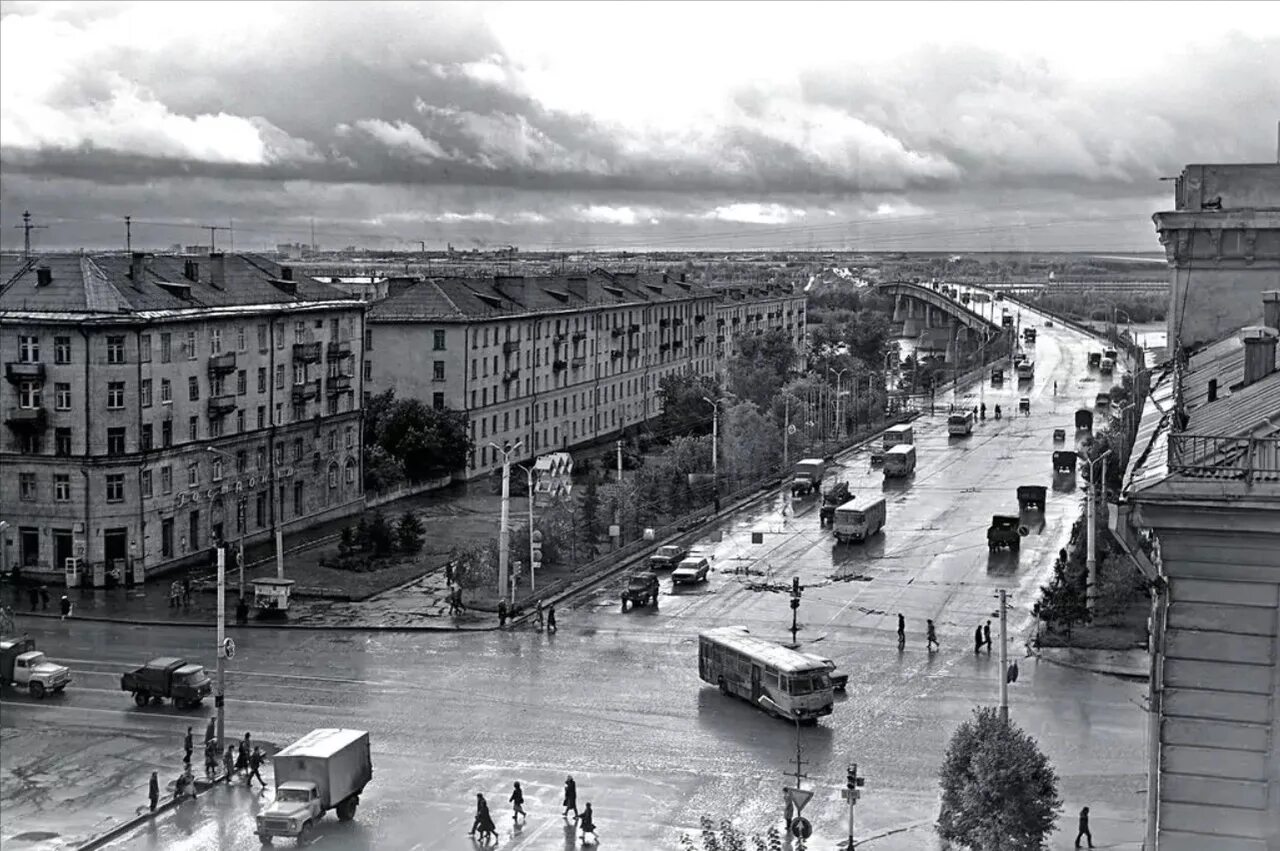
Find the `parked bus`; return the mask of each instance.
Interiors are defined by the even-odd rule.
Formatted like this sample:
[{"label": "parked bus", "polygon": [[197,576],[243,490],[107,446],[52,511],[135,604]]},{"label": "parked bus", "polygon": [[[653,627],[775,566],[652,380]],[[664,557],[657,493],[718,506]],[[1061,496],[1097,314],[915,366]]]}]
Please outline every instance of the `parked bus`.
[{"label": "parked bus", "polygon": [[861,542],[871,537],[883,528],[886,520],[886,503],[884,498],[867,494],[850,500],[836,509],[833,524],[833,532],[838,544],[853,541]]},{"label": "parked bus", "polygon": [[883,470],[885,478],[910,476],[914,472],[916,465],[916,447],[911,444],[899,444],[889,449],[885,455]]},{"label": "parked bus", "polygon": [[883,432],[882,439],[882,444],[883,448],[886,452],[893,447],[902,444],[913,444],[914,440],[913,426],[910,423],[891,426]]},{"label": "parked bus", "polygon": [[824,662],[778,644],[752,636],[744,626],[729,626],[709,630],[699,635],[699,676],[705,682],[717,686],[723,694],[737,696],[779,717],[815,722],[819,717],[832,714],[833,690],[827,667]]},{"label": "parked bus", "polygon": [[957,412],[951,414],[948,419],[948,431],[950,435],[957,435],[962,436],[971,434],[974,423],[974,414],[970,409],[965,411]]}]

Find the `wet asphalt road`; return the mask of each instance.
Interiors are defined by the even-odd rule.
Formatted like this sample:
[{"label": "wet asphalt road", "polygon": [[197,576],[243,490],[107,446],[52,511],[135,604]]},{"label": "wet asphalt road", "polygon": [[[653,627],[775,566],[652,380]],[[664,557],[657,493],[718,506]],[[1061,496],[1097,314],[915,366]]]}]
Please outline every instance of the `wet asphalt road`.
[{"label": "wet asphalt road", "polygon": [[[997,588],[1010,591],[1011,658],[1020,659],[1021,676],[1010,689],[1011,717],[1037,738],[1059,772],[1068,829],[1080,805],[1090,805],[1098,847],[1140,847],[1144,783],[1144,686],[1022,659],[1031,605],[1080,509],[1080,491],[1058,483],[1018,554],[988,554],[984,534],[992,513],[1015,513],[1018,484],[1051,484],[1052,429],[1070,428],[1073,411],[1100,388],[1085,366],[1090,343],[1071,330],[1039,328],[1034,385],[974,388],[961,402],[1001,404],[1007,418],[979,424],[970,438],[949,438],[943,413],[916,421],[919,466],[912,480],[886,483],[863,451],[850,455],[829,475],[847,479],[855,492],[883,491],[889,500],[886,530],[864,545],[835,546],[828,529],[819,529],[815,503],[772,498],[701,536],[695,545],[715,555],[708,583],[673,592],[665,576],[659,608],[620,612],[617,581],[560,610],[560,633],[408,634],[255,631],[240,637],[228,680],[228,731],[283,745],[317,725],[355,727],[371,731],[376,771],[353,824],[326,817],[311,845],[319,849],[467,849],[474,794],[482,790],[491,803],[504,849],[562,849],[577,841],[559,814],[560,785],[568,772],[578,780],[579,803],[593,802],[604,848],[677,849],[681,833],[697,835],[699,815],[732,816],[750,830],[780,824],[783,772],[794,767],[796,729],[698,681],[695,636],[704,628],[739,623],[766,637],[789,641],[788,594],[768,589],[801,579],[800,641],[851,673],[849,692],[822,723],[801,733],[815,835],[808,848],[831,848],[846,835],[847,807],[839,798],[847,762],[856,761],[867,782],[854,833],[870,849],[937,848],[930,824],[937,813],[937,772],[951,731],[977,706],[998,701],[998,661],[972,652],[972,627],[995,615]],[[177,653],[211,665],[213,636],[185,630],[44,621],[29,632],[73,670],[77,682],[64,698],[39,705],[9,694],[1,704],[6,745],[36,731],[177,741],[193,720],[198,734],[212,710],[137,709],[119,687],[118,673],[154,655]],[[109,847],[203,849],[255,846],[251,816],[265,799],[238,786],[206,796]],[[505,800],[514,779],[525,788],[528,822],[515,832]],[[924,619],[938,624],[941,652],[924,653]],[[894,635],[899,610],[908,618],[907,650],[899,653]],[[34,847],[11,838],[35,824],[5,825],[5,847]],[[1020,395],[1032,398],[1032,417],[1010,417]],[[40,818],[57,828],[61,815],[51,803]],[[20,810],[28,823],[40,809],[34,804]],[[1050,847],[1070,847],[1061,832]]]}]

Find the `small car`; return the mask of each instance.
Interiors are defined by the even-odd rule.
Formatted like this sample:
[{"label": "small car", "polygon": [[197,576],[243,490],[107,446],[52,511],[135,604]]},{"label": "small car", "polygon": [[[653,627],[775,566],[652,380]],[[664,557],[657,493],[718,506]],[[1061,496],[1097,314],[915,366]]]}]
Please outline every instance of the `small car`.
[{"label": "small car", "polygon": [[1053,441],[1056,443],[1060,443],[1065,442],[1066,436],[1066,429],[1055,429],[1053,433]]},{"label": "small car", "polygon": [[665,545],[658,548],[649,558],[649,566],[651,570],[672,569],[688,556],[688,549],[679,545]]},{"label": "small car", "polygon": [[709,571],[709,561],[704,557],[695,555],[681,561],[671,574],[673,584],[695,583],[706,581]]},{"label": "small car", "polygon": [[1044,325],[1046,328],[1050,328],[1054,327],[1054,322],[1050,319],[1045,319]]}]

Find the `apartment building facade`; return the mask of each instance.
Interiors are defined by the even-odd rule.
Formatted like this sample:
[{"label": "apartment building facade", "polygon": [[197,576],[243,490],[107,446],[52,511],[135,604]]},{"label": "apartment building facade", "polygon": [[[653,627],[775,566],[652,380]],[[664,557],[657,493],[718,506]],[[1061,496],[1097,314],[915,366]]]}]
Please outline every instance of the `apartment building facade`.
[{"label": "apartment building facade", "polygon": [[[731,347],[734,334],[761,333],[773,323],[782,328],[786,312],[780,292],[769,302],[750,303],[671,276],[597,270],[588,274],[538,277],[450,278],[424,281],[390,296],[370,309],[364,373],[369,394],[394,388],[399,397],[419,398],[436,407],[467,412],[475,450],[463,475],[470,479],[502,466],[501,446],[521,444],[512,461],[599,441],[659,415],[658,388],[663,377],[679,373],[713,375]],[[797,340],[803,340],[803,295],[792,298],[792,321],[798,324]]]},{"label": "apartment building facade", "polygon": [[364,307],[357,299],[256,256],[214,254],[206,256],[54,255],[0,258],[0,356],[6,370],[0,393],[4,424],[0,452],[0,517],[10,524],[8,562],[30,573],[58,574],[73,557],[84,570],[157,570],[207,558],[212,543],[269,536],[276,521],[289,530],[360,510],[363,504],[360,444]]},{"label": "apartment building facade", "polygon": [[[794,347],[803,357],[807,351],[806,322],[806,300],[804,292],[778,284],[712,284],[710,288],[716,297],[716,353],[721,365],[738,354],[742,339],[751,335],[762,335],[766,330],[781,329],[787,333]],[[795,366],[801,370],[805,367],[802,361]]]}]

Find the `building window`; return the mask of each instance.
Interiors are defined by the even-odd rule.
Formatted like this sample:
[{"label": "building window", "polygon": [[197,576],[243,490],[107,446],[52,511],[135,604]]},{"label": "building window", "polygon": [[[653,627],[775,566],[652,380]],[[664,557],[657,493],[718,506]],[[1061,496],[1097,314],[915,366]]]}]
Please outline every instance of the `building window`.
[{"label": "building window", "polygon": [[171,404],[172,400],[172,393],[170,380],[166,378],[161,378],[161,404]]},{"label": "building window", "polygon": [[267,497],[266,493],[258,493],[256,497],[255,504],[256,526],[260,528],[266,525],[266,519]]},{"label": "building window", "polygon": [[265,353],[269,350],[268,337],[268,327],[266,323],[258,323],[257,328],[258,348],[261,353]]},{"label": "building window", "polygon": [[265,427],[265,423],[266,407],[261,405],[257,409],[257,428],[261,429]]},{"label": "building window", "polygon": [[54,352],[56,364],[71,364],[71,338],[66,336],[57,336],[54,341],[55,348]]},{"label": "building window", "polygon": [[54,497],[56,502],[66,502],[70,501],[70,476],[67,474],[54,474]]},{"label": "building window", "polygon": [[197,376],[190,376],[188,380],[188,395],[189,401],[198,401],[200,397],[199,380]]},{"label": "building window", "polygon": [[436,410],[443,410],[445,407],[445,394],[443,393],[437,392],[433,394],[433,408]]},{"label": "building window", "polygon": [[247,452],[244,450],[238,450],[236,456],[236,469],[238,474],[243,474],[247,468]]},{"label": "building window", "polygon": [[237,387],[236,391],[237,395],[242,396],[247,393],[247,370],[239,370],[237,374]]},{"label": "building window", "polygon": [[55,429],[55,454],[58,456],[69,456],[72,454],[71,443],[71,429],[68,427],[59,427]]},{"label": "building window", "polygon": [[267,369],[264,367],[259,367],[257,373],[257,393],[265,393],[267,389]]},{"label": "building window", "polygon": [[20,500],[25,501],[35,501],[37,498],[36,474],[32,472],[23,472],[18,474],[19,482],[19,490]]},{"label": "building window", "polygon": [[124,483],[125,475],[122,473],[110,473],[106,475],[106,502],[121,502],[124,498]]},{"label": "building window", "polygon": [[19,408],[32,409],[41,407],[42,401],[41,385],[35,382],[28,382],[24,381],[19,384]]},{"label": "building window", "polygon": [[366,351],[372,351],[374,347],[373,344],[373,333],[372,329],[366,329],[364,337],[364,347]]},{"label": "building window", "polygon": [[39,363],[39,344],[38,337],[23,335],[19,337],[19,362],[24,363]]},{"label": "building window", "polygon": [[339,483],[339,469],[336,463],[330,463],[328,470],[328,484],[331,489],[337,487]]},{"label": "building window", "polygon": [[59,382],[55,384],[55,410],[66,411],[70,410],[72,406],[71,391],[70,383]]},{"label": "building window", "polygon": [[236,427],[237,433],[243,433],[245,430],[245,413],[242,409],[237,411],[236,420]]},{"label": "building window", "polygon": [[259,446],[256,451],[256,470],[264,470],[266,465],[265,460],[265,447]]},{"label": "building window", "polygon": [[354,444],[354,430],[352,426],[349,425],[345,427],[344,438],[344,442],[345,448],[353,448]]},{"label": "building window", "polygon": [[328,451],[331,453],[337,451],[337,435],[336,430],[331,430],[328,435],[327,444],[328,442]]},{"label": "building window", "polygon": [[150,334],[141,334],[139,338],[139,358],[140,362],[147,363],[151,362],[152,358],[152,339]]},{"label": "building window", "polygon": [[441,351],[445,350],[446,332],[443,330],[435,330],[433,333],[433,350],[437,351]]},{"label": "building window", "polygon": [[186,332],[184,347],[184,354],[188,360],[193,360],[197,358],[196,343],[196,333],[193,329]]},{"label": "building window", "polygon": [[330,415],[336,415],[338,412],[338,396],[330,396],[327,401],[327,413]]},{"label": "building window", "polygon": [[169,363],[171,360],[171,336],[168,332],[160,334],[160,361],[163,363]]},{"label": "building window", "polygon": [[294,404],[292,407],[292,415],[294,420],[296,421],[305,419],[307,414],[307,404],[303,402],[298,404]]},{"label": "building window", "polygon": [[226,395],[225,386],[225,378],[222,376],[215,376],[210,379],[211,385],[211,391],[210,395],[215,397]]},{"label": "building window", "polygon": [[171,419],[166,419],[162,421],[162,440],[161,444],[162,448],[168,448],[172,446],[173,432]]},{"label": "building window", "polygon": [[221,418],[210,418],[209,423],[209,428],[208,433],[211,438],[221,437],[224,433],[224,420]]},{"label": "building window", "polygon": [[277,402],[275,409],[275,424],[278,426],[284,424],[283,402]]},{"label": "building window", "polygon": [[211,481],[217,482],[222,480],[223,476],[223,459],[219,456],[215,456],[211,462]]},{"label": "building window", "polygon": [[119,410],[124,408],[124,402],[125,382],[108,382],[107,389],[107,408],[111,410]]},{"label": "building window", "polygon": [[188,487],[196,487],[199,483],[199,462],[190,462],[188,465]]},{"label": "building window", "polygon": [[241,352],[245,352],[247,348],[246,343],[246,331],[245,326],[241,325],[237,327],[237,351]]},{"label": "building window", "polygon": [[433,361],[433,381],[445,381],[445,363],[442,361]]},{"label": "building window", "polygon": [[365,381],[373,381],[372,370],[372,362],[366,359],[363,363],[363,376]]},{"label": "building window", "polygon": [[276,364],[275,388],[279,390],[284,388],[285,376],[285,368],[284,364]]},{"label": "building window", "polygon": [[352,484],[355,482],[356,464],[352,459],[347,459],[345,466],[345,479],[348,484]]},{"label": "building window", "polygon": [[277,466],[283,465],[284,462],[285,446],[282,442],[276,444],[274,448],[275,462]]},{"label": "building window", "polygon": [[295,321],[294,331],[295,343],[306,343],[306,329],[304,321]]},{"label": "building window", "polygon": [[114,456],[123,455],[125,452],[125,439],[126,429],[123,427],[109,427],[107,430],[107,449],[108,455]]},{"label": "building window", "polygon": [[171,494],[173,485],[172,478],[172,467],[167,465],[160,468],[161,476],[161,490],[162,494]]},{"label": "building window", "polygon": [[139,449],[144,452],[149,451],[153,448],[153,426],[149,423],[141,425],[140,436],[140,444]]},{"label": "building window", "polygon": [[193,415],[189,417],[188,441],[194,441],[198,440],[199,416]]},{"label": "building window", "polygon": [[163,518],[161,522],[161,545],[162,557],[172,558],[174,554],[173,540],[174,522],[173,518]]},{"label": "building window", "polygon": [[303,512],[303,483],[299,481],[294,483],[293,492],[293,510],[295,516],[300,516]]},{"label": "building window", "polygon": [[295,462],[301,461],[304,453],[303,441],[300,439],[295,439],[293,442],[293,457]]},{"label": "building window", "polygon": [[283,350],[285,343],[285,327],[283,322],[276,322],[274,329],[274,337],[277,350]]},{"label": "building window", "polygon": [[140,384],[140,403],[143,408],[151,407],[153,403],[153,389],[152,379],[143,379]]},{"label": "building window", "polygon": [[151,498],[153,494],[152,472],[148,469],[141,470],[141,494],[142,498]]},{"label": "building window", "polygon": [[306,371],[306,364],[302,363],[293,363],[293,381],[294,385],[304,384],[307,380]]},{"label": "building window", "polygon": [[199,510],[194,510],[189,513],[188,548],[192,550],[200,549],[200,514]]}]

